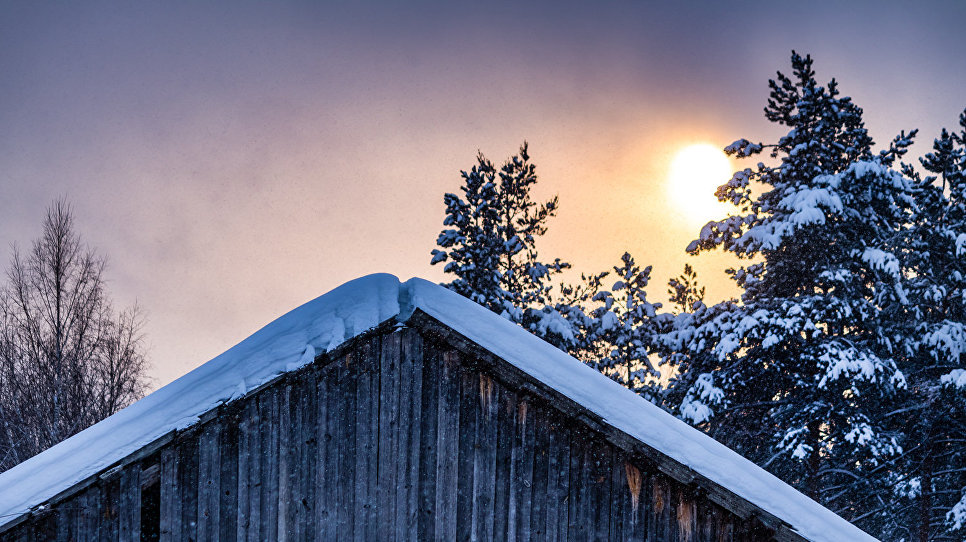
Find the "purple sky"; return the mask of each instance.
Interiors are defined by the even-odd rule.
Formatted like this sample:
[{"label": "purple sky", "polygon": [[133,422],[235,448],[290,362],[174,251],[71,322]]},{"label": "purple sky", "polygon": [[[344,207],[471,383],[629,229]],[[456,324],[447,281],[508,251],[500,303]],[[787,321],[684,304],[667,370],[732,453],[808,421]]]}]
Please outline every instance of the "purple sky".
[{"label": "purple sky", "polygon": [[0,4],[0,262],[6,268],[12,242],[24,246],[39,235],[44,207],[65,194],[75,206],[78,227],[87,242],[111,258],[107,276],[118,307],[138,302],[148,313],[146,332],[157,385],[167,382],[224,350],[278,315],[352,278],[377,271],[441,280],[440,269],[429,267],[429,254],[442,223],[442,193],[459,189],[458,171],[472,166],[477,149],[499,163],[527,139],[541,178],[537,196],[560,195],[561,209],[540,249],[573,262],[578,271],[598,271],[616,263],[624,249],[655,268],[651,297],[664,300],[666,279],[691,260],[715,297],[730,293],[720,280],[721,259],[687,257],[682,250],[700,229],[693,218],[668,202],[665,178],[673,154],[689,143],[727,144],[740,137],[769,140],[779,132],[762,118],[769,76],[787,68],[790,49],[813,54],[820,80],[836,77],[862,107],[875,140],[885,142],[901,129],[922,128],[917,154],[966,107],[966,2],[852,2],[844,9],[834,2],[684,3],[448,3],[324,4],[157,2],[143,4],[84,2],[43,5],[21,2]]}]

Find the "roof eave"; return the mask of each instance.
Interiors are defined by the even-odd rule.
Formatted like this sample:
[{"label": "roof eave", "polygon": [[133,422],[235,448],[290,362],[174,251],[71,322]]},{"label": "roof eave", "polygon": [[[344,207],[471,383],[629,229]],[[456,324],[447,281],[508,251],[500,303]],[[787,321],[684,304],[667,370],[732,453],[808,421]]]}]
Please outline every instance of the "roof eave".
[{"label": "roof eave", "polygon": [[566,415],[602,435],[607,441],[660,472],[690,487],[696,493],[703,493],[711,501],[741,518],[755,522],[778,542],[811,542],[783,520],[652,447],[610,424],[600,416],[553,388],[538,380],[508,361],[496,355],[438,319],[417,308],[404,324],[416,329],[425,336],[434,337],[440,342],[448,344],[478,363],[494,376],[511,386],[524,391],[552,405]]}]

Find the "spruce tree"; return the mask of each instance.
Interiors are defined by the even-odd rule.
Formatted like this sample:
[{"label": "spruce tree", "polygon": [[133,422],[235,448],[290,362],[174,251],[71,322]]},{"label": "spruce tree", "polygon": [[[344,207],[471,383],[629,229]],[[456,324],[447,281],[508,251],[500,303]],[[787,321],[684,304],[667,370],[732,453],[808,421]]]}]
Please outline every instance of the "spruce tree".
[{"label": "spruce tree", "polygon": [[[432,264],[445,264],[444,271],[454,276],[452,281],[443,285],[505,317],[650,399],[654,399],[658,373],[648,357],[654,352],[664,317],[657,313],[662,305],[649,303],[646,294],[651,268],[638,266],[630,254],[625,253],[614,270],[586,276],[576,285],[554,284],[554,277],[571,266],[558,258],[549,264],[539,259],[535,245],[536,239],[547,231],[547,220],[556,213],[557,197],[541,204],[533,201],[529,193],[538,180],[525,142],[517,155],[511,157],[499,170],[480,153],[471,171],[461,171],[463,197],[450,193],[444,195],[446,210],[443,230],[436,241],[439,248],[432,251]],[[613,274],[615,280],[609,289],[602,282]]]},{"label": "spruce tree", "polygon": [[437,239],[438,248],[433,250],[431,265],[445,263],[444,271],[455,278],[444,286],[533,331],[564,349],[573,344],[574,338],[570,323],[555,310],[551,294],[554,275],[571,266],[557,258],[551,263],[540,261],[535,240],[546,232],[548,219],[555,215],[558,203],[557,196],[543,203],[534,202],[530,193],[537,180],[535,165],[530,162],[528,146],[525,141],[518,154],[511,157],[498,169],[480,152],[471,171],[461,171],[463,197],[448,192],[444,197],[446,208],[444,227]]},{"label": "spruce tree", "polygon": [[921,159],[922,167],[932,175],[921,177],[907,165],[906,174],[915,179],[916,207],[905,244],[905,258],[909,302],[903,319],[897,319],[893,335],[902,346],[901,368],[908,379],[908,387],[902,406],[889,413],[892,424],[906,435],[903,440],[904,454],[892,470],[896,501],[884,503],[879,511],[890,539],[923,540],[962,539],[966,534],[966,372],[963,356],[966,351],[966,266],[962,263],[966,248],[966,114],[965,110],[959,119],[960,131],[951,133],[944,129],[933,145],[933,151]]},{"label": "spruce tree", "polygon": [[[570,350],[572,354],[649,400],[655,401],[660,391],[659,383],[660,373],[649,358],[657,349],[660,335],[667,324],[669,315],[659,313],[662,304],[648,301],[646,290],[650,278],[651,266],[641,268],[630,254],[625,252],[621,259],[621,264],[606,272],[583,278],[582,288],[572,289],[583,293],[578,299],[570,299],[557,310],[569,313],[578,330],[577,339]],[[604,288],[604,281],[612,275],[614,280],[609,289]]]},{"label": "spruce tree", "polygon": [[862,109],[841,94],[834,79],[824,87],[816,81],[811,58],[792,53],[792,75],[769,80],[770,96],[764,113],[769,121],[788,127],[787,134],[769,146],[740,139],[725,150],[741,159],[769,152],[771,160],[737,172],[716,194],[736,207],[735,215],[706,225],[688,249],[692,254],[720,248],[750,262],[729,273],[743,291],[740,301],[731,301],[679,315],[666,339],[667,361],[678,366],[679,373],[666,393],[669,406],[693,423],[705,426],[713,435],[849,519],[861,519],[870,499],[882,494],[882,467],[901,452],[896,433],[882,419],[905,385],[886,326],[887,308],[904,302],[901,270],[894,249],[911,208],[910,181],[891,164],[910,144],[910,137],[900,137],[884,152],[876,155],[862,118]]}]

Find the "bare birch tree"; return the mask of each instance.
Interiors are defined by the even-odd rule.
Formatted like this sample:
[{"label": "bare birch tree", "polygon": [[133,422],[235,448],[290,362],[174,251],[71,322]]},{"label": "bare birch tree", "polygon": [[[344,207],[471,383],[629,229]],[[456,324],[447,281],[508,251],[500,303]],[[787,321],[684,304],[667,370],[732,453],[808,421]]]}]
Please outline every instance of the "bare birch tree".
[{"label": "bare birch tree", "polygon": [[104,258],[84,245],[75,231],[71,206],[64,200],[58,200],[48,208],[42,235],[25,254],[14,247],[6,285],[0,289],[0,458],[0,471],[5,470],[116,412],[142,396],[146,385],[146,365],[141,336],[142,319],[136,306],[119,313],[115,311],[107,294],[102,276],[106,263]]}]

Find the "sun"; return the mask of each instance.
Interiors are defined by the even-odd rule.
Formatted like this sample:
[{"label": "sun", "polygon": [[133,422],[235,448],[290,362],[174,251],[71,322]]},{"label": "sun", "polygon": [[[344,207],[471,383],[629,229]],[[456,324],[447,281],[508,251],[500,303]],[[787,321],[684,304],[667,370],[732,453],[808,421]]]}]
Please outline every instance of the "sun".
[{"label": "sun", "polygon": [[709,221],[724,218],[732,207],[725,203],[719,202],[713,193],[731,177],[732,167],[728,158],[721,150],[710,144],[701,143],[687,146],[677,153],[671,165],[667,182],[670,199],[679,214],[688,218],[692,223],[702,225]]}]

